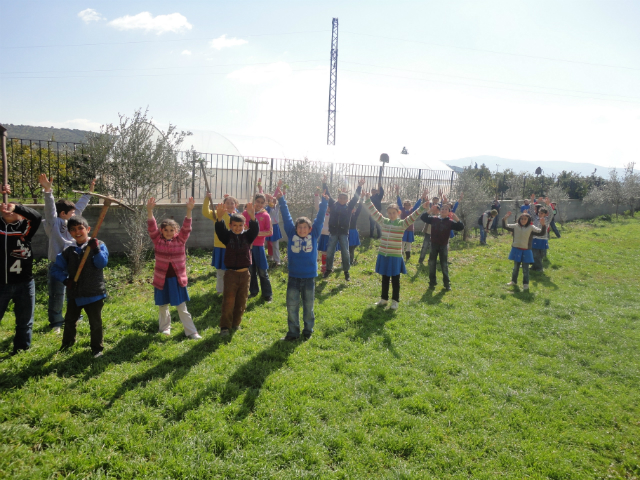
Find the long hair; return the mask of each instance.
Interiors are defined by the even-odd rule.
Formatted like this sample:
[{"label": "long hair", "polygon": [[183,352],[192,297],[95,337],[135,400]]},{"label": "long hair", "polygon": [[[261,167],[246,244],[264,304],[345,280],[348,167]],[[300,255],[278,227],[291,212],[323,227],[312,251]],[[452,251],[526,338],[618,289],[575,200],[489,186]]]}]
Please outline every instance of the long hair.
[{"label": "long hair", "polygon": [[[526,227],[532,224],[532,219],[529,213],[525,212],[521,214],[521,215],[518,219],[518,225],[522,227]],[[520,217],[521,219],[524,215],[527,219],[527,223],[524,225],[523,226],[520,222]]]}]

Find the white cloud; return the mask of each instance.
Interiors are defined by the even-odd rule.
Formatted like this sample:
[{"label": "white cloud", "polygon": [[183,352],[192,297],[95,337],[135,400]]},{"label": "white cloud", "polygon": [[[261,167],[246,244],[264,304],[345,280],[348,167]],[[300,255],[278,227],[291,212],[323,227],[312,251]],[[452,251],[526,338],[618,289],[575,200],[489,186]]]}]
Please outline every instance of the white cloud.
[{"label": "white cloud", "polygon": [[183,15],[176,13],[165,15],[160,15],[153,17],[150,12],[142,12],[134,16],[127,15],[110,21],[108,25],[120,30],[144,30],[148,32],[154,32],[159,35],[168,32],[173,32],[177,33],[186,30],[191,30],[192,26]]},{"label": "white cloud", "polygon": [[183,50],[181,53],[181,55],[189,56],[193,54],[192,53],[190,50]]},{"label": "white cloud", "polygon": [[89,8],[86,9],[78,13],[78,17],[82,19],[82,21],[88,24],[95,21],[99,21],[104,19],[96,10]]},{"label": "white cloud", "polygon": [[220,50],[224,48],[246,44],[249,42],[243,39],[233,38],[227,38],[225,33],[218,38],[211,40],[210,45],[213,49]]},{"label": "white cloud", "polygon": [[227,75],[227,78],[236,80],[242,83],[254,85],[271,81],[284,79],[290,76],[292,72],[292,70],[289,64],[285,62],[278,62],[267,65],[261,66],[248,66],[232,72]]}]

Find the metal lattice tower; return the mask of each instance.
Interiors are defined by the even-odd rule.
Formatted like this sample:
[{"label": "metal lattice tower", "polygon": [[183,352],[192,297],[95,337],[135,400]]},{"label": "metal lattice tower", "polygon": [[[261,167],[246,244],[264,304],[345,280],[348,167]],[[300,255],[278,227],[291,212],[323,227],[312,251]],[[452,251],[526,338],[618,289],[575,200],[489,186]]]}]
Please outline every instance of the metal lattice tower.
[{"label": "metal lattice tower", "polygon": [[330,81],[329,92],[328,115],[327,145],[335,145],[335,132],[336,110],[337,75],[338,51],[338,18],[333,18],[332,23],[332,42],[330,68]]}]

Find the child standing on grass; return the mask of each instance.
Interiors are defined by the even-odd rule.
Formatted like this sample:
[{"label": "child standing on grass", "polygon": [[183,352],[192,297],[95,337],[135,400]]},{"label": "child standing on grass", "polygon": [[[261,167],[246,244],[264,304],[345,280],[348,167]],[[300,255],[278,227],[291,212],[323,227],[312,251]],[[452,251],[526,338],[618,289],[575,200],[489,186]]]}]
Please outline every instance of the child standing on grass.
[{"label": "child standing on grass", "polygon": [[[425,223],[423,228],[424,238],[420,253],[418,264],[423,265],[424,260],[426,256],[430,251],[431,247],[431,224]],[[433,197],[429,206],[429,211],[432,211],[434,208],[438,210],[437,214],[439,214],[439,201],[439,197]]]},{"label": "child standing on grass", "polygon": [[431,247],[428,264],[429,266],[429,288],[432,289],[437,285],[436,274],[436,265],[438,257],[440,258],[440,263],[443,275],[443,283],[446,291],[451,291],[450,280],[448,270],[448,245],[451,231],[463,231],[464,225],[455,214],[450,212],[451,208],[450,204],[444,203],[439,210],[439,216],[436,216],[438,209],[433,206],[430,212],[424,214],[420,217],[422,221],[431,225]]},{"label": "child standing on grass", "polygon": [[348,236],[349,242],[349,246],[350,264],[354,266],[355,262],[354,259],[356,247],[361,244],[357,227],[357,221],[361,212],[363,204],[361,199],[358,203],[357,207],[353,209],[350,221],[350,227]]},{"label": "child standing on grass", "polygon": [[279,242],[282,238],[282,234],[279,225],[280,206],[276,199],[272,195],[267,195],[267,200],[268,204],[266,209],[270,216],[273,233],[270,237],[267,238],[268,257],[274,261],[277,267],[281,264],[279,245]]},{"label": "child standing on grass", "polygon": [[[251,275],[249,270],[252,263],[252,256],[251,245],[256,239],[260,232],[260,227],[255,215],[254,204],[248,203],[245,208],[245,212],[249,217],[248,230],[244,231],[245,221],[245,216],[237,214],[231,214],[228,229],[224,221],[218,220],[215,225],[216,232],[221,242],[226,246],[225,263],[226,269],[222,308],[220,323],[220,336],[226,336],[230,335],[230,329],[236,330],[239,328],[246,305],[249,291],[249,286]],[[217,207],[218,218],[222,217],[225,207],[219,203]]]},{"label": "child standing on grass", "polygon": [[[330,235],[329,231],[330,209],[327,207],[323,221],[323,225],[321,229],[321,233],[318,238],[318,244],[317,249],[321,256],[321,274],[326,272],[327,253],[327,249]],[[320,207],[321,199],[320,189],[316,188],[314,199],[316,212],[318,212]],[[323,178],[323,185],[325,180]]]},{"label": "child standing on grass", "polygon": [[154,246],[156,260],[153,280],[155,304],[159,307],[159,333],[170,336],[171,322],[169,306],[175,306],[187,337],[194,340],[202,338],[198,333],[191,316],[187,310],[186,302],[190,300],[187,289],[186,254],[185,245],[190,235],[192,228],[192,211],[196,203],[191,196],[187,202],[187,212],[181,228],[173,219],[164,219],[158,228],[153,212],[156,202],[152,196],[147,203],[147,221],[148,231]]},{"label": "child standing on grass", "polygon": [[[29,350],[31,343],[35,304],[35,284],[32,272],[32,266],[33,260],[31,246],[31,240],[40,226],[42,219],[39,213],[32,209],[19,204],[9,203],[1,205],[0,237],[4,246],[4,255],[2,255],[2,275],[0,275],[0,319],[1,321],[12,299],[14,303],[14,311],[16,323],[15,334],[13,341],[13,355],[21,350]],[[10,194],[11,190],[9,185],[3,185],[2,193]]]},{"label": "child standing on grass", "polygon": [[[395,185],[398,206],[400,209],[400,218],[404,219],[411,215],[413,212],[419,208],[422,202],[420,197],[412,208],[410,200],[406,200],[402,203],[399,193],[399,186]],[[414,241],[414,226],[412,223],[404,232],[402,240],[402,249],[408,263],[411,256],[411,246]]]},{"label": "child standing on grass", "polygon": [[544,270],[543,259],[546,255],[546,253],[549,248],[549,227],[545,225],[543,228],[542,224],[542,220],[545,219],[545,223],[548,215],[548,209],[540,204],[535,204],[531,215],[534,226],[541,228],[543,235],[539,237],[534,238],[531,246],[534,260],[531,270],[541,272]]},{"label": "child standing on grass", "polygon": [[299,313],[301,299],[303,310],[303,321],[304,327],[302,333],[304,340],[309,340],[314,330],[315,319],[314,312],[315,288],[315,280],[317,276],[318,238],[322,229],[329,198],[325,193],[321,202],[315,219],[312,226],[310,219],[306,217],[299,217],[294,223],[289,212],[285,197],[281,191],[277,191],[276,196],[280,205],[285,229],[288,239],[287,249],[289,261],[289,275],[287,291],[288,331],[282,341],[294,341],[300,339],[300,324]]},{"label": "child standing on grass", "polygon": [[[260,231],[257,237],[253,242],[252,251],[252,262],[249,268],[251,278],[248,298],[254,298],[262,291],[262,298],[267,302],[272,302],[272,288],[268,273],[268,264],[264,245],[266,238],[271,236],[273,233],[270,216],[265,209],[266,203],[266,196],[260,192],[254,195],[254,202],[252,205],[254,209],[254,215],[260,226]],[[251,217],[246,209],[243,214],[247,223],[250,221]]]},{"label": "child standing on grass", "polygon": [[[375,268],[375,272],[382,275],[382,288],[381,299],[374,305],[381,306],[387,305],[389,298],[389,283],[392,283],[392,300],[390,308],[396,310],[399,305],[400,283],[400,274],[406,274],[407,272],[404,260],[402,256],[402,238],[406,229],[415,222],[424,209],[424,204],[404,219],[400,219],[400,208],[395,204],[390,204],[387,209],[388,218],[383,217],[370,200],[371,193],[364,193],[366,198],[365,205],[374,221],[381,226],[380,246]],[[424,191],[423,200],[426,202],[428,192]]]},{"label": "child standing on grass", "polygon": [[[43,222],[46,235],[49,239],[48,250],[49,267],[47,276],[48,290],[48,313],[49,325],[54,333],[59,334],[64,323],[62,312],[64,304],[65,286],[53,278],[52,271],[57,255],[67,247],[75,244],[75,240],[70,235],[67,228],[67,222],[73,215],[81,215],[91,199],[91,195],[84,195],[75,203],[65,199],[60,199],[56,202],[52,193],[53,177],[48,179],[45,173],[41,173],[38,180],[44,191],[44,200],[45,204],[44,213],[45,218]],[[96,181],[94,178],[90,184],[89,191],[93,193]]]},{"label": "child standing on grass", "polygon": [[509,211],[502,220],[503,224],[503,228],[509,231],[513,234],[513,244],[508,258],[514,262],[514,266],[512,274],[512,280],[506,285],[511,286],[516,286],[520,267],[522,265],[523,275],[523,289],[528,291],[529,285],[529,264],[534,262],[533,254],[531,249],[534,236],[539,236],[543,235],[542,230],[544,229],[545,219],[541,219],[541,228],[534,226],[528,212],[523,212],[520,216],[517,223],[513,224],[507,224],[507,220],[513,212]]},{"label": "child standing on grass", "polygon": [[[106,296],[106,286],[103,271],[107,264],[109,255],[106,245],[96,238],[89,238],[90,229],[87,220],[80,216],[75,216],[67,221],[68,230],[75,241],[75,245],[69,246],[62,251],[56,258],[52,273],[55,278],[66,286],[67,296],[67,308],[64,319],[65,321],[62,342],[61,351],[68,349],[75,344],[77,323],[83,309],[87,315],[90,327],[91,340],[90,344],[93,356],[97,358],[103,356],[103,329],[101,313]],[[87,249],[90,251],[77,282],[74,279]]]},{"label": "child standing on grass", "polygon": [[[216,292],[222,295],[224,288],[224,277],[226,268],[224,264],[225,251],[225,246],[219,239],[214,229],[214,246],[211,265],[216,268]],[[225,222],[228,227],[229,223],[229,216],[237,211],[238,202],[234,197],[226,195],[224,199],[223,204],[225,208],[224,214],[221,219]],[[216,215],[216,211],[211,209],[212,201],[212,197],[210,191],[206,196],[202,209],[203,217],[211,219],[215,223],[218,219]]]}]

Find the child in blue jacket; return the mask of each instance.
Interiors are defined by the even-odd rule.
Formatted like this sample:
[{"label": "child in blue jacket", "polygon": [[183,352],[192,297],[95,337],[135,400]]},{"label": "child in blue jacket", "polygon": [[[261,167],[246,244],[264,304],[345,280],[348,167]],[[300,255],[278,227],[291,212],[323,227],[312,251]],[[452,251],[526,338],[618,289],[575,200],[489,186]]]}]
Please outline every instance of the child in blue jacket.
[{"label": "child in blue jacket", "polygon": [[294,224],[282,191],[278,189],[275,195],[279,203],[285,231],[288,238],[287,246],[289,275],[286,299],[288,315],[288,332],[282,340],[287,341],[297,341],[300,337],[300,325],[299,316],[300,302],[302,298],[304,328],[302,334],[304,340],[308,340],[312,335],[315,321],[314,309],[315,291],[315,279],[317,275],[318,239],[322,230],[328,203],[328,195],[324,194],[315,219],[312,226],[310,219],[306,217],[298,217]]}]

